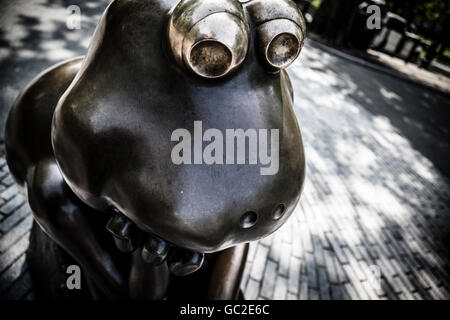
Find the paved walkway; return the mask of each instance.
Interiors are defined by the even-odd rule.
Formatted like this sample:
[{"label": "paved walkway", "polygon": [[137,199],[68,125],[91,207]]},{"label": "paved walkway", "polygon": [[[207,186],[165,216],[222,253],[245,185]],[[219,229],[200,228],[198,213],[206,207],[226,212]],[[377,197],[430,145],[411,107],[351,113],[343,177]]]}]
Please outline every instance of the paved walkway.
[{"label": "paved walkway", "polygon": [[[295,89],[295,109],[304,137],[307,160],[307,180],[301,201],[289,223],[272,236],[252,245],[242,286],[247,299],[450,299],[449,263],[450,181],[445,177],[450,177],[450,104],[448,98],[330,55],[308,43],[300,61],[289,69]],[[32,221],[28,206],[11,179],[4,161],[4,155],[0,151],[0,299],[18,299],[33,298],[31,281],[27,270],[25,254],[28,245],[29,229]],[[10,65],[13,70],[8,80],[0,76],[1,91],[18,93],[22,81],[33,76],[30,71],[52,63],[47,57],[53,57],[51,48],[39,45],[59,36],[51,22],[57,26],[65,23],[53,11],[63,12],[56,6],[47,7],[44,0],[33,2],[34,9],[20,15],[27,24],[17,34],[22,37],[27,30],[34,30],[34,38],[39,37],[39,41],[32,43],[7,39],[14,48],[5,58],[0,66]],[[94,17],[82,34],[64,35],[61,41],[54,44],[59,54],[76,56],[83,48],[73,47],[96,22]],[[42,26],[39,21],[26,19],[26,14],[44,16],[44,9],[50,22]],[[30,50],[38,50],[40,59],[34,65],[26,54]],[[6,106],[14,95],[6,95],[2,105]],[[24,7],[30,2],[20,0]]]},{"label": "paved walkway", "polygon": [[29,243],[30,230],[33,220],[29,207],[21,193],[20,194],[10,174],[5,161],[4,153],[1,151],[0,162],[0,299],[28,299],[33,298],[31,279],[27,269],[26,257],[26,253]]},{"label": "paved walkway", "polygon": [[430,69],[438,69],[434,66],[442,66],[440,72],[434,72],[421,68],[417,65],[412,63],[407,63],[403,60],[395,57],[393,57],[381,52],[369,49],[367,53],[370,58],[376,61],[402,73],[418,81],[420,81],[431,86],[439,89],[450,94],[450,79],[449,75],[447,71],[448,67],[435,62],[431,65]]}]

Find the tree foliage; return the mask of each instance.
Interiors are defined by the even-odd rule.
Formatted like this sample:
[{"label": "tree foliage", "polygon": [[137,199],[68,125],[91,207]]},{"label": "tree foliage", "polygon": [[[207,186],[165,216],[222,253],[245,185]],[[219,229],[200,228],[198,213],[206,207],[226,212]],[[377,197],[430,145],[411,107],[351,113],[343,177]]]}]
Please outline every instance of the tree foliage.
[{"label": "tree foliage", "polygon": [[329,0],[323,0],[320,6],[316,12],[310,29],[324,40],[332,44],[339,45],[343,45],[347,31],[348,33],[349,22],[355,9],[362,0],[347,0],[343,1]]},{"label": "tree foliage", "polygon": [[406,1],[400,0],[387,0],[387,9],[404,17],[410,21],[416,21],[423,24],[431,23],[440,22],[445,15],[450,15],[450,7],[448,4],[448,0],[410,0]]},{"label": "tree foliage", "polygon": [[[384,11],[391,11],[403,17],[417,28],[417,32],[425,37],[433,39],[442,38],[442,34],[448,26],[450,14],[450,0],[386,0],[386,7]],[[337,45],[343,45],[352,23],[352,12],[365,0],[322,0],[320,6],[316,12],[310,30],[329,43]]]}]

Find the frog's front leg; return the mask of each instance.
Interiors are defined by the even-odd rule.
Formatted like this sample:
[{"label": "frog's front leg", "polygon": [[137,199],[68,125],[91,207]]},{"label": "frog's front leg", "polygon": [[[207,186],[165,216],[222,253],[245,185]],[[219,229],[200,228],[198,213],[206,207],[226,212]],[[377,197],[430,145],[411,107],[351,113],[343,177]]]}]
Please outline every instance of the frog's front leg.
[{"label": "frog's front leg", "polygon": [[105,240],[110,238],[105,236],[106,229],[97,227],[97,220],[102,215],[80,201],[66,184],[53,158],[41,161],[29,168],[27,176],[27,189],[29,202],[35,218],[39,224],[50,237],[73,256],[86,272],[89,277],[103,293],[108,298],[124,298],[128,296],[128,282],[120,272],[108,250],[108,246]]},{"label": "frog's front leg", "polygon": [[136,250],[133,254],[129,280],[130,298],[142,300],[144,299],[157,300],[166,298],[170,277],[170,272],[167,263],[162,263],[158,265],[151,265],[144,261],[139,250]]}]

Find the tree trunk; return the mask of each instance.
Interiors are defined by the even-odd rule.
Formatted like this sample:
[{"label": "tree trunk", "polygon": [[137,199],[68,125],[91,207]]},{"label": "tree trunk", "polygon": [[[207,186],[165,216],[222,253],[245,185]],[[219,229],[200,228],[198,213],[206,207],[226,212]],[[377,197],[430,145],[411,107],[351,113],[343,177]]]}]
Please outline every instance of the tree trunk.
[{"label": "tree trunk", "polygon": [[344,46],[347,35],[349,32],[355,11],[361,0],[323,0],[314,17],[314,19],[309,29],[325,41],[333,45]]}]

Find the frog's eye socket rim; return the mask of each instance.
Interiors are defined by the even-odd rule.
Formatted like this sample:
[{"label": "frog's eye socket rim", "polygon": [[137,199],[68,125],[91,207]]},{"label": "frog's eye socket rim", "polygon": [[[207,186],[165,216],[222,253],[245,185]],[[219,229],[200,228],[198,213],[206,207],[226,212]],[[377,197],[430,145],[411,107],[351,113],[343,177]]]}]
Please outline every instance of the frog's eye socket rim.
[{"label": "frog's eye socket rim", "polygon": [[266,55],[267,61],[274,67],[279,69],[283,69],[287,67],[295,61],[299,54],[301,45],[298,38],[294,34],[288,33],[281,33],[274,37],[267,48]]},{"label": "frog's eye socket rim", "polygon": [[217,40],[205,39],[194,44],[189,53],[188,62],[190,69],[199,75],[205,78],[218,78],[223,76],[228,73],[231,68],[233,60],[233,53],[226,45]]},{"label": "frog's eye socket rim", "polygon": [[277,19],[265,23],[258,27],[257,34],[257,45],[259,48],[260,54],[267,66],[272,69],[279,70],[284,69],[291,65],[298,57],[303,46],[304,40],[304,36],[299,26],[291,20],[285,19]]}]

